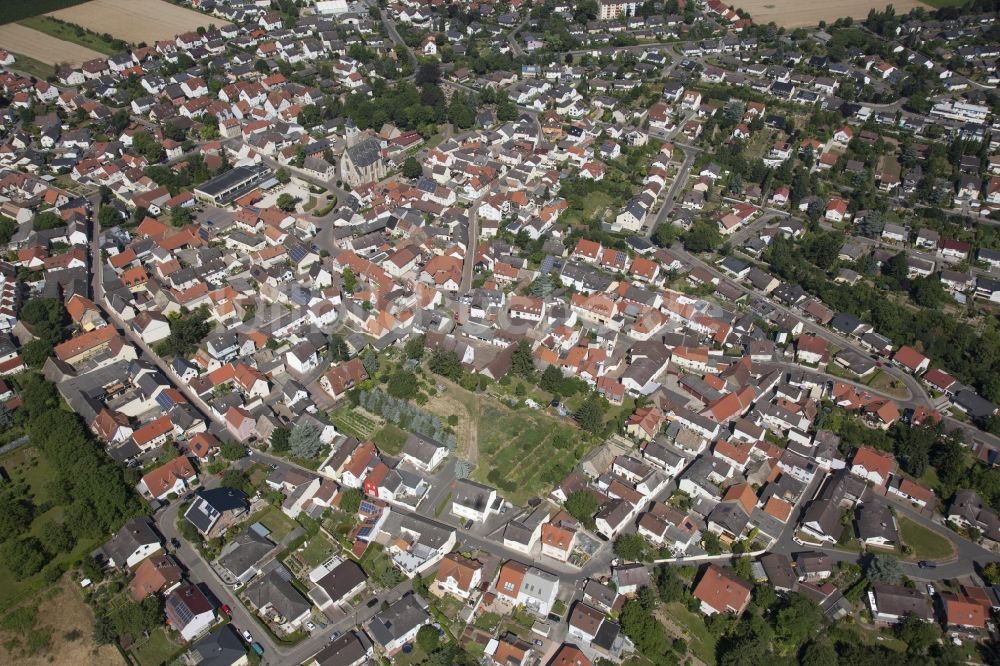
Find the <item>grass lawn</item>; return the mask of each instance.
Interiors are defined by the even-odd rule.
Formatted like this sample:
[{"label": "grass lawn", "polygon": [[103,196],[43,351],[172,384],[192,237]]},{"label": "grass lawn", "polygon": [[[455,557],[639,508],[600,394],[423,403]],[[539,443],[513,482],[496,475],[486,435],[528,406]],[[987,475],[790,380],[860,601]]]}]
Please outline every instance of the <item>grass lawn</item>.
[{"label": "grass lawn", "polygon": [[499,487],[503,496],[515,504],[524,506],[531,497],[543,496],[569,473],[580,459],[592,448],[589,439],[573,426],[538,411],[527,409],[512,410],[496,405],[486,405],[483,410],[480,422],[489,424],[489,428],[481,428],[479,433],[477,466],[472,476],[478,481]]},{"label": "grass lawn", "polygon": [[582,202],[583,214],[585,219],[591,218],[599,211],[601,211],[611,206],[613,202],[610,196],[603,192],[595,191],[585,196]]},{"label": "grass lawn", "polygon": [[118,52],[112,43],[100,36],[83,30],[79,30],[68,24],[58,21],[46,16],[35,16],[18,21],[20,24],[52,36],[58,39],[79,45],[107,55],[112,55]]},{"label": "grass lawn", "polygon": [[913,549],[911,557],[918,559],[928,559],[932,560],[948,558],[954,554],[954,548],[949,540],[925,527],[905,517],[900,517],[898,520],[902,541]]},{"label": "grass lawn", "polygon": [[259,522],[265,526],[271,532],[270,539],[276,543],[283,539],[295,528],[296,524],[293,520],[284,515],[280,510],[272,506],[270,506],[251,517],[250,523]]},{"label": "grass lawn", "polygon": [[383,586],[394,584],[397,577],[402,575],[397,572],[390,556],[380,544],[372,543],[366,550],[359,563],[362,568],[372,581]]},{"label": "grass lawn", "polygon": [[875,390],[880,391],[896,397],[905,398],[908,394],[907,389],[890,375],[882,370],[878,370],[865,384]]},{"label": "grass lawn", "polygon": [[334,553],[339,549],[325,536],[319,533],[308,541],[306,546],[300,551],[296,552],[296,556],[303,562],[310,567],[315,567],[327,560]]},{"label": "grass lawn", "polygon": [[167,635],[165,629],[161,628],[151,634],[145,642],[132,647],[131,653],[140,666],[160,666],[171,662],[173,657],[185,648],[172,642]]},{"label": "grass lawn", "polygon": [[392,658],[392,663],[397,666],[414,666],[421,663],[429,656],[423,652],[414,642],[412,644],[412,650],[408,655],[402,651],[397,652]]},{"label": "grass lawn", "polygon": [[408,436],[406,432],[397,426],[390,423],[377,432],[372,438],[379,451],[392,455],[398,455],[400,452]]},{"label": "grass lawn", "polygon": [[16,61],[12,69],[40,79],[47,79],[55,74],[55,67],[35,59],[19,53],[12,53],[15,57]]},{"label": "grass lawn", "polygon": [[707,664],[712,664],[716,662],[716,646],[717,640],[709,631],[704,622],[702,616],[688,610],[686,606],[679,602],[672,602],[665,605],[664,615],[667,620],[675,624],[687,633],[686,637],[689,641],[689,647],[700,660]]}]

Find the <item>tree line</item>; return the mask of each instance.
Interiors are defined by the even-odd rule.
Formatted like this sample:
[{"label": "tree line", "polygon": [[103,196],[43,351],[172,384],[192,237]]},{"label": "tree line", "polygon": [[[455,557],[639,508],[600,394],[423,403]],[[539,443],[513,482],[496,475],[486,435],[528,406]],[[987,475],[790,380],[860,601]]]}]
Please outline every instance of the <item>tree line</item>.
[{"label": "tree line", "polygon": [[[31,443],[56,473],[43,489],[49,500],[41,506],[34,504],[41,488],[10,489],[0,496],[0,559],[16,579],[23,579],[44,570],[45,579],[55,581],[65,570],[65,563],[57,558],[70,552],[78,542],[108,538],[129,518],[143,513],[145,508],[132,487],[127,484],[121,468],[109,458],[83,425],[79,417],[64,410],[53,385],[34,373],[16,377],[23,404],[15,413],[15,420],[27,432]],[[48,520],[36,534],[32,534],[35,518],[55,506],[63,507],[63,518]]]}]

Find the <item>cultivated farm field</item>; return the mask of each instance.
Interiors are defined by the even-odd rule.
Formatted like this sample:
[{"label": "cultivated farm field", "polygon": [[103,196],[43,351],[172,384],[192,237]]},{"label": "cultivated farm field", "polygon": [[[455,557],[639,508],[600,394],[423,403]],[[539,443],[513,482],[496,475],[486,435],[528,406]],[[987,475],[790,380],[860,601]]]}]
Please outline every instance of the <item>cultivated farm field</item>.
[{"label": "cultivated farm field", "polygon": [[892,4],[898,15],[919,7],[931,9],[928,4],[914,0],[820,0],[742,0],[732,5],[749,12],[756,24],[766,24],[772,21],[778,25],[789,28],[815,26],[822,20],[831,23],[839,18],[850,17],[857,19],[864,19],[872,8],[882,12],[887,4]]},{"label": "cultivated farm field", "polygon": [[48,64],[63,63],[77,65],[87,60],[104,57],[100,52],[54,37],[33,29],[17,24],[12,23],[0,26],[0,47],[17,54],[21,54]]},{"label": "cultivated farm field", "polygon": [[151,45],[158,40],[171,39],[180,34],[195,30],[200,26],[208,27],[211,23],[217,26],[228,25],[228,21],[183,8],[161,0],[92,0],[83,4],[51,12],[49,16],[84,27],[100,34],[108,33],[115,37],[131,43],[144,42]]}]

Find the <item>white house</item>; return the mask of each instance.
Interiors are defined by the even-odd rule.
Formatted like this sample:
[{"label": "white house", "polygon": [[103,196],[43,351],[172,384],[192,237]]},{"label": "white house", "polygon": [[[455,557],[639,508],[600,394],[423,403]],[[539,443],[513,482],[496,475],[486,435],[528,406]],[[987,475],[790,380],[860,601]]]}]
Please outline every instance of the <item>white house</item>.
[{"label": "white house", "polygon": [[495,489],[468,479],[458,479],[455,483],[455,488],[452,495],[452,513],[461,518],[481,522],[485,522],[491,514],[495,513],[499,510],[501,501],[499,501]]}]

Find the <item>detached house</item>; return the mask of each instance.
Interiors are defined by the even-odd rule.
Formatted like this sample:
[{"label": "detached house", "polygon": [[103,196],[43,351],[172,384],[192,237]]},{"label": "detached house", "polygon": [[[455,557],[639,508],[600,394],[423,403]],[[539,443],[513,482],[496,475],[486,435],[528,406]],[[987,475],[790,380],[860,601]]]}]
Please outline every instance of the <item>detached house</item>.
[{"label": "detached house", "polygon": [[701,611],[707,615],[729,612],[737,615],[741,614],[749,603],[753,587],[747,582],[728,571],[714,564],[710,564],[705,571],[693,593],[694,597],[701,602]]}]

